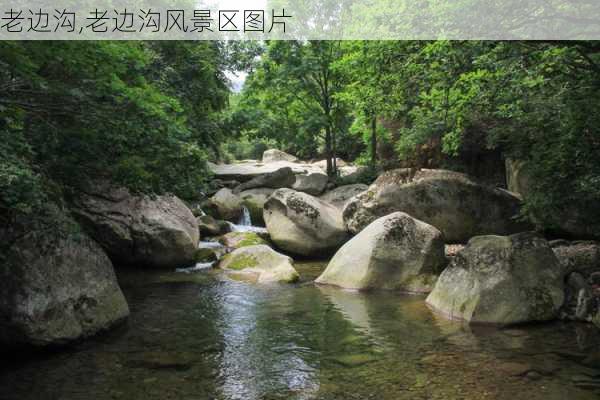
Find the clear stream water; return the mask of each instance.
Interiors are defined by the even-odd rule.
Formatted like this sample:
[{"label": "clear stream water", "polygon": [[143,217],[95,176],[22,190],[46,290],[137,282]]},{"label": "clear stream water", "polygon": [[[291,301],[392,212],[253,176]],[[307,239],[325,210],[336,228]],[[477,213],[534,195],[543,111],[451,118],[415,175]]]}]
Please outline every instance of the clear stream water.
[{"label": "clear stream water", "polygon": [[364,399],[528,399],[600,399],[600,370],[584,365],[583,359],[600,348],[600,334],[589,325],[555,323],[499,330],[488,327],[475,328],[437,318],[425,305],[422,296],[408,296],[387,292],[359,293],[315,286],[312,281],[324,267],[323,263],[305,263],[296,264],[303,280],[297,285],[260,286],[239,281],[221,271],[206,269],[192,273],[119,271],[119,279],[131,309],[130,321],[118,329],[62,352],[4,360],[0,374],[0,399],[85,399],[163,400],[168,399],[337,399],[341,400]]}]

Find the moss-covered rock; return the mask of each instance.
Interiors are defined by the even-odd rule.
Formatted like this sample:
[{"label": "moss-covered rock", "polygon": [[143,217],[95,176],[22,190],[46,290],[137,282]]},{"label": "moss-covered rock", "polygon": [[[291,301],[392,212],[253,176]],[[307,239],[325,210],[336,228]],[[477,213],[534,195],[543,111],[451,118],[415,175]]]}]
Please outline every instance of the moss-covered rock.
[{"label": "moss-covered rock", "polygon": [[198,263],[208,263],[217,261],[218,257],[218,254],[216,250],[212,248],[199,248],[196,252],[195,261]]},{"label": "moss-covered rock", "polygon": [[249,276],[259,283],[285,282],[290,283],[298,280],[299,276],[292,264],[292,259],[277,252],[265,245],[254,245],[240,248],[225,256],[219,264],[219,268],[245,274]]},{"label": "moss-covered rock", "polygon": [[384,289],[401,290],[407,292],[430,292],[439,274],[445,265],[444,244],[441,232],[435,228],[404,213],[397,212],[376,220],[343,246],[335,255],[324,272],[315,282],[333,285],[351,289]]},{"label": "moss-covered rock", "polygon": [[545,239],[533,233],[522,233],[510,236],[481,236],[471,239],[465,248],[456,255],[449,266],[440,276],[433,290],[426,300],[429,305],[450,318],[482,323],[511,324],[535,321],[546,321],[556,318],[564,301],[564,273],[556,257]]},{"label": "moss-covered rock", "polygon": [[236,249],[249,246],[262,245],[269,245],[268,240],[262,235],[255,232],[232,232],[222,236],[219,240],[219,242],[228,248],[232,249]]}]

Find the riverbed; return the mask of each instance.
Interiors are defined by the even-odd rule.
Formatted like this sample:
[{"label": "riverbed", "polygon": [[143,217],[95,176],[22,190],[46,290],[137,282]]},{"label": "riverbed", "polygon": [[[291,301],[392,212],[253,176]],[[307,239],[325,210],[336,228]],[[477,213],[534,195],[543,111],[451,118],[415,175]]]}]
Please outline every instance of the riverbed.
[{"label": "riverbed", "polygon": [[589,363],[589,355],[600,348],[600,336],[597,329],[589,325],[559,322],[504,329],[473,327],[439,318],[424,305],[424,297],[385,292],[360,293],[316,286],[311,282],[326,266],[319,261],[295,264],[302,278],[298,284],[262,286],[246,282],[217,270],[207,269],[192,273],[136,271],[119,271],[119,280],[131,309],[129,321],[116,330],[84,342],[68,350],[4,359],[0,372],[0,399],[86,399],[148,400],[153,399],[325,399],[329,400],[374,399],[508,399],[512,400],[595,399],[600,398],[600,370]]}]

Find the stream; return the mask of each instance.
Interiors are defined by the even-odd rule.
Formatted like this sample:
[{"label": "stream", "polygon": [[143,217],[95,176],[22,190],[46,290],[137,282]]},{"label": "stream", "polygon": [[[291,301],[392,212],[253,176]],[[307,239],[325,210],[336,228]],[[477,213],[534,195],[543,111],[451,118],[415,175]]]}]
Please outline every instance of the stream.
[{"label": "stream", "polygon": [[591,349],[599,349],[600,337],[592,326],[561,322],[500,330],[489,327],[472,327],[438,318],[424,304],[424,297],[385,292],[361,293],[316,286],[312,282],[325,266],[323,262],[301,262],[295,264],[303,279],[296,285],[259,286],[238,281],[219,270],[204,268],[191,273],[119,270],[119,280],[132,310],[129,320],[124,326],[65,351],[5,360],[0,375],[0,399],[124,399],[128,400],[173,399],[338,399],[342,400],[357,399],[598,399],[600,394],[600,370],[591,368],[582,362]]}]

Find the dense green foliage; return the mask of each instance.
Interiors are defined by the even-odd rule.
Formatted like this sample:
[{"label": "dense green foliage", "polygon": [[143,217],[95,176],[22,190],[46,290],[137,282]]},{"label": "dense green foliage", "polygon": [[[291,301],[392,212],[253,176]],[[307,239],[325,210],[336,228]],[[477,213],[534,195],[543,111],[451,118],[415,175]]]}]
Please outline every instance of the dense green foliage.
[{"label": "dense green foliage", "polygon": [[206,165],[207,149],[217,146],[220,134],[218,113],[227,103],[228,89],[223,75],[224,59],[221,45],[216,43],[156,42],[1,42],[0,47],[0,209],[3,213],[15,211],[31,212],[50,197],[57,201],[97,179],[104,179],[145,192],[174,192],[184,197],[193,196],[207,175]]},{"label": "dense green foliage", "polygon": [[[600,113],[600,45],[596,42],[536,42],[368,41],[364,42],[268,42],[265,54],[250,76],[235,112],[241,135],[251,138],[263,137],[272,139],[281,147],[305,158],[340,155],[353,159],[363,150],[359,160],[372,164],[399,165],[389,160],[390,155],[403,165],[422,166],[441,166],[431,160],[445,159],[448,165],[457,165],[462,151],[468,146],[500,152],[505,157],[528,161],[534,179],[526,207],[546,226],[552,226],[565,207],[575,208],[599,224],[600,212],[595,206],[600,198]],[[382,121],[394,127],[393,132],[382,127]],[[328,91],[323,90],[326,79]]]},{"label": "dense green foliage", "polygon": [[251,139],[268,138],[275,141],[279,147],[306,159],[314,158],[322,154],[326,157],[330,164],[328,169],[332,174],[336,166],[332,163],[334,154],[344,154],[353,150],[351,145],[337,150],[337,145],[344,142],[351,122],[351,112],[339,96],[344,86],[344,77],[335,67],[335,63],[342,57],[342,43],[319,41],[303,43],[294,41],[273,41],[268,44],[259,64],[247,80],[246,87],[238,104],[231,117],[240,125],[242,133]]},{"label": "dense green foliage", "polygon": [[[193,198],[207,177],[206,159],[259,158],[265,149],[275,146],[305,159],[327,158],[329,174],[336,174],[335,157],[381,168],[397,165],[420,167],[459,166],[466,148],[494,152],[502,157],[526,161],[533,177],[526,208],[544,226],[551,227],[570,208],[588,223],[600,225],[600,158],[600,44],[596,42],[492,42],[410,41],[326,42],[275,41],[222,43],[206,42],[0,42],[0,214],[17,211],[30,212],[49,200],[58,201],[100,179],[146,192],[173,192],[185,198]],[[224,71],[245,69],[249,74],[242,93],[231,96]]]}]

